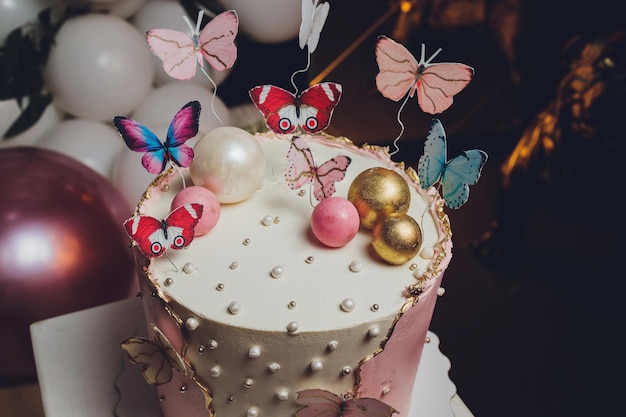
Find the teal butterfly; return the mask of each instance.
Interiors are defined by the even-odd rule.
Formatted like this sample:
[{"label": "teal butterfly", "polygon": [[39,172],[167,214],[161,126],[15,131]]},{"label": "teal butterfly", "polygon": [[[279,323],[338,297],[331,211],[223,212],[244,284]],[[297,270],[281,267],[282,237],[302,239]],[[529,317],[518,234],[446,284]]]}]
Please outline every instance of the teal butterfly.
[{"label": "teal butterfly", "polygon": [[477,183],[480,177],[482,169],[487,159],[487,154],[481,150],[468,150],[448,161],[446,137],[443,126],[438,119],[433,119],[424,147],[424,153],[420,158],[418,164],[418,174],[421,187],[426,190],[438,183],[442,189],[443,198],[446,205],[452,209],[457,209],[467,202],[469,195],[469,186]]}]

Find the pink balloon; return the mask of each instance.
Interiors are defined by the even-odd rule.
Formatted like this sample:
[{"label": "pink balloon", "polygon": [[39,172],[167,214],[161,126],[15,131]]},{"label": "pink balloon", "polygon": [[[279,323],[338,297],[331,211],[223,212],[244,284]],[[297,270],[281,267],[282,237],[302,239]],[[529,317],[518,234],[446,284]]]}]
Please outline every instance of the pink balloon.
[{"label": "pink balloon", "polygon": [[117,16],[93,13],[72,18],[63,24],[57,35],[44,72],[47,85],[54,98],[56,104],[63,110],[76,117],[110,122],[115,115],[129,115],[139,104],[150,90],[154,77],[151,54],[145,40],[145,36],[127,21]]},{"label": "pink balloon", "polygon": [[83,164],[58,152],[31,147],[0,148],[0,176],[6,182],[0,202],[0,332],[3,336],[0,346],[0,379],[32,378],[36,373],[28,326],[33,322],[114,301],[128,297],[137,287],[132,252],[129,248],[129,240],[122,227],[123,221],[132,215],[131,209],[114,187],[104,178]]}]

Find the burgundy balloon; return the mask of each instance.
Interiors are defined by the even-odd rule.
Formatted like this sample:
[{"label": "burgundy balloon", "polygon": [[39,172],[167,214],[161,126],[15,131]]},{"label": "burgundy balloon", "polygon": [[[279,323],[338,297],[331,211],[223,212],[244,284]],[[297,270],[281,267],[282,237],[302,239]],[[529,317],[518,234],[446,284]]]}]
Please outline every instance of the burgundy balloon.
[{"label": "burgundy balloon", "polygon": [[0,196],[0,382],[35,379],[36,371],[30,336],[30,324],[37,321],[119,300],[128,297],[136,284],[133,257],[122,223],[133,212],[119,192],[108,180],[79,161],[58,152],[32,147],[16,147],[0,149],[0,178],[4,183]]}]

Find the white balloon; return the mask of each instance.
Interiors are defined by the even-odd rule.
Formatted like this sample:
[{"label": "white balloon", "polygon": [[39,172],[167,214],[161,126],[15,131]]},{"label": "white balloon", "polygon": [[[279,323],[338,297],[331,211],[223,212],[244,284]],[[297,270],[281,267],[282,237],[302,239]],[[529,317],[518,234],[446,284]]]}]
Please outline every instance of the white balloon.
[{"label": "white balloon", "polygon": [[170,123],[177,112],[190,101],[197,100],[202,104],[199,131],[204,134],[214,128],[222,125],[219,120],[226,126],[231,124],[230,111],[218,96],[214,96],[213,107],[219,119],[214,115],[211,105],[213,98],[213,90],[183,81],[174,81],[155,88],[147,95],[145,99],[132,114],[131,118],[147,127]]},{"label": "white balloon", "polygon": [[[184,33],[190,34],[190,30],[183,18],[186,14],[186,12],[179,2],[168,0],[153,0],[145,3],[132,19],[132,23],[138,28],[141,33],[145,33],[149,30],[159,28],[171,29],[180,31]],[[159,58],[152,54],[152,59],[155,70],[155,85],[162,85],[174,80],[164,71],[162,62]],[[219,86],[230,73],[231,68],[221,71],[217,71],[212,66],[205,62],[204,68],[207,72],[215,84]],[[212,84],[198,66],[195,77],[185,81],[207,86],[209,88],[213,88]],[[195,25],[195,18],[191,18],[192,24]]]},{"label": "white balloon", "polygon": [[298,36],[302,19],[301,12],[301,6],[302,0],[258,0],[254,1],[246,0],[219,0],[225,9],[235,9],[239,17],[240,30],[253,40],[262,43],[277,43],[287,41]]},{"label": "white balloon", "polygon": [[50,7],[50,2],[45,0],[2,0],[0,3],[0,45],[4,44],[7,35],[16,28],[30,22],[37,22],[39,12],[44,9]]},{"label": "white balloon", "polygon": [[100,0],[89,0],[90,4],[90,10],[95,11],[107,12],[114,15],[124,18],[128,18],[136,14],[141,7],[146,3],[146,0],[108,0],[104,1]]},{"label": "white balloon", "polygon": [[83,119],[69,119],[59,123],[43,136],[37,144],[38,147],[63,153],[80,161],[108,179],[114,162],[121,151],[126,147],[115,128],[98,121]]},{"label": "white balloon", "polygon": [[49,57],[44,73],[48,87],[59,107],[75,117],[109,122],[115,115],[126,115],[131,113],[139,104],[150,90],[154,79],[154,70],[151,60],[151,55],[143,35],[133,26],[125,20],[117,16],[98,14],[90,14],[71,18],[61,27]]},{"label": "white balloon", "polygon": [[[0,148],[18,146],[35,146],[38,140],[48,131],[62,120],[64,116],[63,112],[58,109],[52,102],[46,108],[40,118],[30,128],[23,132],[10,138],[4,139],[0,139]],[[6,132],[12,124],[21,114],[21,110],[15,100],[10,100],[0,101],[0,135],[4,136]],[[25,99],[23,104],[26,105],[29,101]]]}]

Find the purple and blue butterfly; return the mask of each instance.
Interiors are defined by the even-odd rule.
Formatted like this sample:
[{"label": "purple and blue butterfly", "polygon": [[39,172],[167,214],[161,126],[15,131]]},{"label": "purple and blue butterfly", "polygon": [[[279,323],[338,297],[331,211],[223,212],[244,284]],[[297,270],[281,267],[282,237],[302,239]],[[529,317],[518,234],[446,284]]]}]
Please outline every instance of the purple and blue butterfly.
[{"label": "purple and blue butterfly", "polygon": [[179,167],[189,167],[193,161],[194,155],[193,149],[184,143],[198,134],[201,106],[198,101],[190,101],[177,112],[169,126],[165,142],[163,142],[147,127],[129,118],[121,116],[114,117],[113,121],[116,128],[130,150],[138,152],[145,152],[142,158],[142,164],[150,174],[159,174],[164,171],[169,161]]}]

